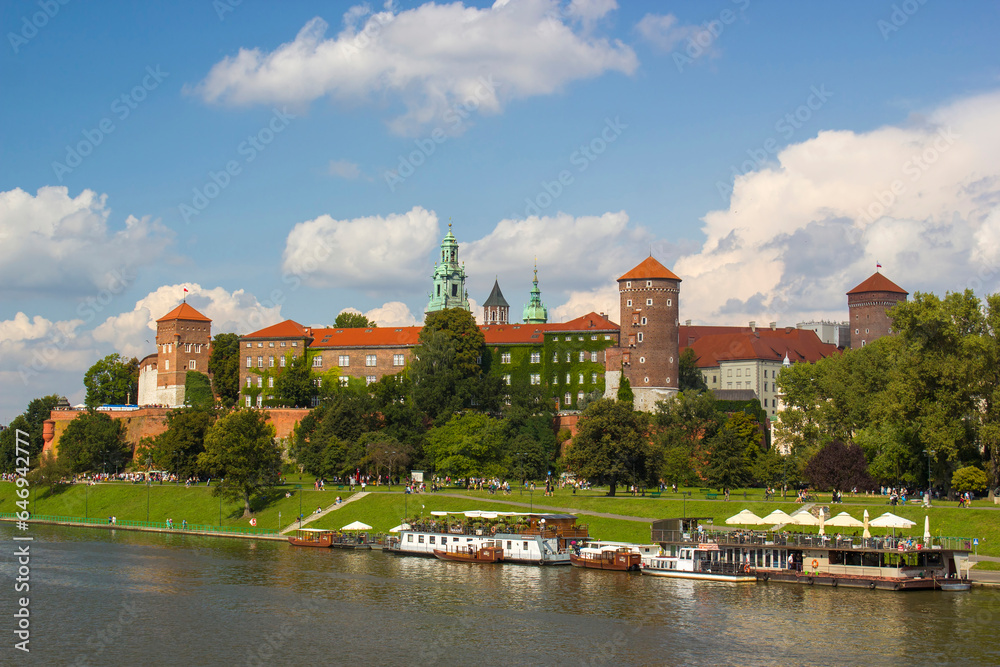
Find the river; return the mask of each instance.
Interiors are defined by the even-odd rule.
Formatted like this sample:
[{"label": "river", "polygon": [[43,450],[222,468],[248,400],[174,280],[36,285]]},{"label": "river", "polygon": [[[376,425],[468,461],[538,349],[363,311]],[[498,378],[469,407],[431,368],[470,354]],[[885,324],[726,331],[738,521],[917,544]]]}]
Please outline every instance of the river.
[{"label": "river", "polygon": [[[777,584],[744,585],[681,581],[564,567],[478,566],[372,552],[291,548],[286,543],[32,525],[30,532],[30,643],[32,663],[54,665],[224,664],[229,665],[295,664],[478,665],[825,665],[1000,664],[1000,647],[994,635],[1000,616],[1000,590],[976,589],[967,593],[922,592],[900,593]],[[13,526],[0,526],[4,613],[2,664],[12,664],[24,654],[13,649],[17,593],[13,592],[16,564]]]}]

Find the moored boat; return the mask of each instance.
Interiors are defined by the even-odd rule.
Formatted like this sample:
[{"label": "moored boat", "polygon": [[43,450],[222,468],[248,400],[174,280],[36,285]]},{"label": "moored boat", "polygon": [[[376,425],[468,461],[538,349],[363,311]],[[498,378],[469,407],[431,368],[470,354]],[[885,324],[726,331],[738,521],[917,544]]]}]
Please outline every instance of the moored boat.
[{"label": "moored boat", "polygon": [[642,556],[630,546],[582,547],[578,553],[571,553],[570,562],[573,566],[594,569],[631,572],[639,570],[642,560]]},{"label": "moored boat", "polygon": [[478,543],[474,543],[467,545],[448,546],[444,549],[434,549],[433,554],[439,559],[448,561],[483,564],[499,563],[504,560],[503,548],[497,545],[494,540],[483,540]]},{"label": "moored boat", "polygon": [[328,530],[308,528],[302,528],[297,530],[295,535],[290,535],[288,539],[291,546],[296,546],[322,548],[329,548],[333,545],[334,539],[334,532]]}]

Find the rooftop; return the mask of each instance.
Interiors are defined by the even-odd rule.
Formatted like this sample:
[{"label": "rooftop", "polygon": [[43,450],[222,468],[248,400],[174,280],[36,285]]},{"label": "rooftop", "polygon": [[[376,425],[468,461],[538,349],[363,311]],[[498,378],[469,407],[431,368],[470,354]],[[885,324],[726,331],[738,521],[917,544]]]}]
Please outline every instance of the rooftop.
[{"label": "rooftop", "polygon": [[[791,363],[802,362],[815,362],[832,355],[839,351],[835,345],[822,342],[813,330],[789,328],[781,329],[758,329],[755,333],[744,327],[730,327],[736,330],[726,333],[712,333],[698,337],[690,344],[681,348],[690,347],[696,354],[698,368],[709,368],[718,366],[724,361],[762,360],[782,362],[786,355]],[[711,327],[711,329],[723,329],[723,327]]]},{"label": "rooftop", "polygon": [[203,315],[194,308],[185,302],[182,303],[165,315],[157,320],[157,322],[176,320],[193,321],[200,321],[211,322],[210,318]]},{"label": "rooftop", "polygon": [[619,281],[624,280],[651,279],[653,278],[668,279],[680,281],[681,279],[676,275],[651,256],[650,256],[638,265],[618,279]]},{"label": "rooftop", "polygon": [[908,293],[879,272],[875,273],[847,293],[847,295],[871,292],[892,292],[906,295]]}]

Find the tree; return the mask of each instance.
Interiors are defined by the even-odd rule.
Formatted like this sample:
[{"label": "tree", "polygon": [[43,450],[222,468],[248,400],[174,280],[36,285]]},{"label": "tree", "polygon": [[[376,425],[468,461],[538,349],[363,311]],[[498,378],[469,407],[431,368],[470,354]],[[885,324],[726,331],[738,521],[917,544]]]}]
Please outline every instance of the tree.
[{"label": "tree", "polygon": [[741,487],[749,481],[750,471],[746,456],[746,444],[739,436],[736,430],[721,428],[710,441],[711,454],[709,463],[705,471],[709,483],[718,488],[728,488]]},{"label": "tree", "polygon": [[209,409],[214,407],[214,397],[212,391],[211,382],[208,376],[202,373],[195,371],[187,371],[185,382],[185,405],[201,409]]},{"label": "tree", "polygon": [[683,392],[691,390],[698,391],[706,391],[708,388],[703,376],[697,365],[698,360],[692,348],[685,348],[681,353],[679,359],[679,391]]},{"label": "tree", "polygon": [[281,452],[275,441],[275,428],[267,422],[268,413],[257,410],[241,409],[230,413],[217,420],[208,430],[205,437],[205,451],[198,456],[198,465],[214,476],[223,478],[212,493],[230,499],[242,499],[244,504],[244,517],[249,517],[251,513],[250,498],[271,488],[280,480]]},{"label": "tree", "polygon": [[214,392],[220,399],[223,405],[227,407],[234,407],[239,399],[239,362],[240,358],[239,341],[239,335],[234,333],[219,333],[213,339],[211,353],[208,365],[208,369],[211,374]]},{"label": "tree", "polygon": [[616,398],[619,402],[625,403],[630,406],[634,404],[634,393],[631,388],[629,379],[623,374],[622,374],[620,383],[617,391]]},{"label": "tree", "polygon": [[737,439],[743,444],[746,461],[748,466],[752,466],[761,452],[762,436],[760,424],[744,412],[736,412],[729,416],[724,425],[724,429],[732,431]]},{"label": "tree", "polygon": [[646,438],[647,420],[646,414],[633,411],[630,403],[603,399],[591,403],[582,413],[578,423],[578,431],[566,454],[567,465],[580,476],[609,484],[609,496],[615,495],[617,485],[626,480],[644,481],[647,477],[647,465],[650,455],[649,446]]},{"label": "tree", "polygon": [[334,323],[334,328],[375,328],[377,325],[375,321],[369,319],[361,313],[348,311],[345,310],[338,314]]},{"label": "tree", "polygon": [[868,465],[861,447],[853,443],[848,445],[836,439],[823,447],[808,461],[804,472],[811,485],[822,490],[846,490],[856,487],[864,490],[875,489],[877,485],[868,473]]},{"label": "tree", "polygon": [[6,429],[0,432],[0,471],[12,474],[16,468],[25,467],[17,464],[18,453],[17,448],[19,443],[23,446],[25,442],[24,436],[19,436],[18,431],[28,435],[30,426],[24,415],[18,415],[8,424]]},{"label": "tree", "polygon": [[709,457],[708,444],[725,422],[725,415],[718,410],[712,392],[680,392],[667,400],[658,402],[653,418],[656,434],[657,451],[661,461],[661,476],[666,480],[679,483],[694,483],[699,476],[704,476]]},{"label": "tree", "polygon": [[761,453],[752,464],[751,469],[751,474],[756,483],[765,487],[771,487],[779,485],[785,478],[787,474],[787,463],[782,455],[781,455],[773,448],[769,448]]},{"label": "tree", "polygon": [[191,408],[184,408],[170,411],[167,415],[167,430],[154,439],[148,453],[157,467],[172,471],[180,478],[190,478],[199,474],[198,457],[205,449],[204,443],[207,432],[215,421],[215,412]]},{"label": "tree", "polygon": [[981,493],[987,489],[988,481],[987,474],[982,470],[973,466],[968,466],[959,469],[954,472],[951,482],[953,490],[959,493],[971,492],[976,493]]},{"label": "tree", "polygon": [[478,412],[468,411],[453,416],[448,422],[427,432],[425,452],[432,463],[438,475],[446,475],[455,478],[466,478],[472,476],[499,476],[504,472],[500,459],[501,445],[503,434],[503,426],[502,421]]},{"label": "tree", "polygon": [[59,395],[49,395],[31,400],[26,410],[23,414],[27,423],[27,428],[29,444],[29,455],[33,460],[41,453],[44,444],[43,435],[44,422],[50,418],[52,412],[61,399]]},{"label": "tree", "polygon": [[311,411],[296,427],[293,435],[290,454],[310,474],[321,476],[340,475],[345,468],[352,468],[359,463],[362,455],[352,458],[348,446],[357,442],[367,432],[377,430],[381,424],[370,396],[364,392],[355,392],[347,389],[331,396],[329,400]]},{"label": "tree", "polygon": [[397,441],[384,432],[368,432],[359,439],[359,445],[364,448],[365,453],[363,464],[368,470],[373,469],[378,476],[383,469],[392,477],[400,466],[406,467],[409,463],[413,447]]},{"label": "tree", "polygon": [[126,465],[131,459],[132,449],[127,441],[124,424],[119,420],[113,419],[106,414],[89,411],[79,415],[68,424],[58,443],[58,454],[61,464],[74,473],[99,470],[103,472],[114,471]]},{"label": "tree", "polygon": [[471,313],[461,308],[453,308],[429,313],[419,336],[419,343],[415,351],[410,373],[413,384],[413,393],[417,406],[438,425],[446,423],[456,413],[476,403],[480,408],[495,412],[501,395],[499,377],[484,378],[481,362],[485,340]]},{"label": "tree", "polygon": [[107,356],[97,362],[85,373],[84,382],[86,393],[85,403],[88,408],[111,404],[125,404],[138,399],[138,362],[137,358],[125,359],[116,353]]},{"label": "tree", "polygon": [[60,484],[68,483],[68,479],[72,473],[67,465],[59,458],[50,454],[46,454],[39,458],[39,465],[28,473],[27,477],[29,482],[34,485],[50,487]]},{"label": "tree", "polygon": [[274,384],[276,404],[301,408],[312,406],[312,400],[317,394],[317,389],[311,369],[311,359],[313,355],[305,354],[290,358],[286,366],[278,376]]}]

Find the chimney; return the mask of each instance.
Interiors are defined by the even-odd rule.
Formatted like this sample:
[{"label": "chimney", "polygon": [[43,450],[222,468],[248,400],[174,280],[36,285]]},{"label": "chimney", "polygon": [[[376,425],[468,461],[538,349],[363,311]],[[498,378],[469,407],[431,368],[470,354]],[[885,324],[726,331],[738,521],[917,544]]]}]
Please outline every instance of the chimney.
[{"label": "chimney", "polygon": [[685,326],[691,327],[692,321],[691,319],[687,319],[686,321],[685,319]]},{"label": "chimney", "polygon": [[756,322],[754,321],[750,321],[749,323],[749,327],[751,330],[751,332],[756,332]]},{"label": "chimney", "polygon": [[776,322],[773,321],[769,323],[769,326],[772,331],[776,330]]}]

